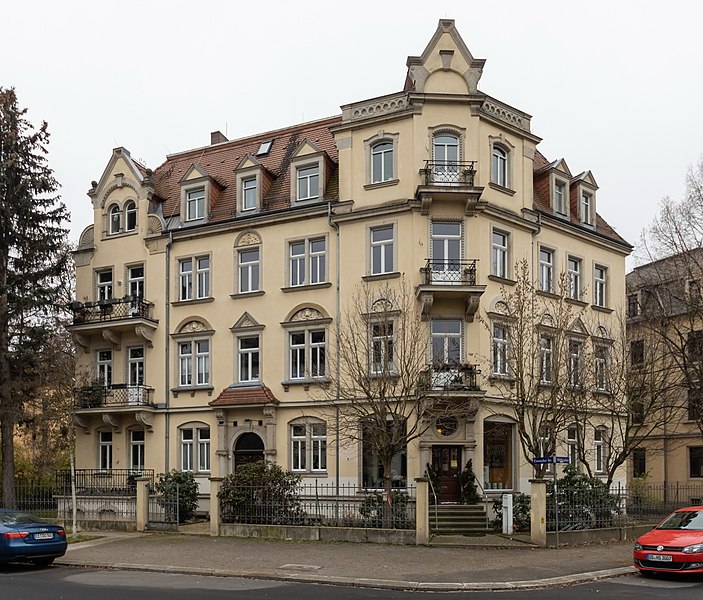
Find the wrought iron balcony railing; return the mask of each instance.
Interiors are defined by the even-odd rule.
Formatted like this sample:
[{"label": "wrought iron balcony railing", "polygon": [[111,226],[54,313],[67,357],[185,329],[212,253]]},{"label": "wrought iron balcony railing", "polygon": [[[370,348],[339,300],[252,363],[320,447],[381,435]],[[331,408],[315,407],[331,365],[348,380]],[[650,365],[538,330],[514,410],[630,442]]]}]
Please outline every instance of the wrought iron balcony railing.
[{"label": "wrought iron balcony railing", "polygon": [[475,165],[476,161],[463,162],[451,161],[426,161],[425,166],[421,171],[423,178],[423,185],[428,186],[436,185],[449,186],[474,186],[474,182],[476,171]]},{"label": "wrought iron balcony railing", "polygon": [[436,363],[429,366],[427,370],[423,372],[422,385],[425,389],[456,391],[479,391],[478,377],[480,370],[477,365],[471,364],[462,364],[458,365],[450,364],[438,364]]},{"label": "wrought iron balcony railing", "polygon": [[427,259],[426,266],[421,269],[424,279],[424,285],[455,285],[472,286],[476,285],[477,275],[477,260],[437,260]]},{"label": "wrought iron balcony railing", "polygon": [[74,389],[74,407],[80,409],[141,406],[153,406],[153,388],[145,386],[131,386],[124,384],[114,384],[110,386],[94,385]]},{"label": "wrought iron balcony railing", "polygon": [[69,308],[73,313],[73,325],[137,318],[152,319],[151,311],[153,304],[139,297],[126,296],[122,298],[112,298],[91,302],[84,302],[74,301],[69,304]]}]

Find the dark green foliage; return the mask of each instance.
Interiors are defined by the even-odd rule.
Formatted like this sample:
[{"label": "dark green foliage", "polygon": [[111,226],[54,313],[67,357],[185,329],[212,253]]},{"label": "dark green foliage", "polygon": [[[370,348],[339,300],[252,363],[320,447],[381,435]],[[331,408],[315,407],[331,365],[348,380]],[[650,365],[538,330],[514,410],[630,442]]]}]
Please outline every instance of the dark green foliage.
[{"label": "dark green foliage", "polygon": [[472,464],[472,460],[469,459],[464,468],[458,475],[461,495],[461,502],[464,504],[476,504],[480,502],[475,475]]},{"label": "dark green foliage", "polygon": [[219,495],[223,521],[228,522],[256,524],[303,524],[305,515],[300,505],[298,489],[301,479],[300,475],[288,472],[279,466],[268,461],[259,461],[237,467],[234,473],[224,478]]},{"label": "dark green foliage", "polygon": [[[529,532],[531,527],[531,500],[530,496],[523,493],[513,496],[513,531],[517,533],[520,532]],[[493,510],[497,517],[490,523],[495,531],[502,531],[502,497],[493,501]]]},{"label": "dark green foliage", "polygon": [[174,470],[167,474],[161,473],[155,487],[158,497],[159,504],[164,507],[170,517],[175,520],[176,505],[178,510],[178,522],[183,523],[192,520],[198,505],[198,485],[192,472]]},{"label": "dark green foliage", "polygon": [[372,493],[366,495],[359,511],[364,520],[363,527],[378,528],[384,527],[384,516],[387,522],[389,520],[387,516],[390,512],[390,522],[385,525],[387,527],[397,529],[405,529],[412,528],[413,524],[408,517],[408,504],[409,498],[407,493],[398,491],[393,491],[390,496],[391,502],[390,511],[387,510],[387,505],[384,501],[384,494],[376,492]]}]

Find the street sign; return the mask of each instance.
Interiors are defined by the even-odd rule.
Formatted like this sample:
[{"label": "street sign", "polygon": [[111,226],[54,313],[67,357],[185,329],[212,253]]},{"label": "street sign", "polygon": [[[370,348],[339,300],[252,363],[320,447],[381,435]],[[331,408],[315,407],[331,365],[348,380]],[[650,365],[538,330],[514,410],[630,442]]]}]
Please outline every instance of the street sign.
[{"label": "street sign", "polygon": [[555,456],[554,459],[555,459],[555,463],[560,463],[567,464],[570,462],[569,457],[563,456]]},{"label": "street sign", "polygon": [[558,463],[567,464],[570,462],[569,457],[561,456],[547,456],[545,457],[533,457],[532,464],[560,464]]}]

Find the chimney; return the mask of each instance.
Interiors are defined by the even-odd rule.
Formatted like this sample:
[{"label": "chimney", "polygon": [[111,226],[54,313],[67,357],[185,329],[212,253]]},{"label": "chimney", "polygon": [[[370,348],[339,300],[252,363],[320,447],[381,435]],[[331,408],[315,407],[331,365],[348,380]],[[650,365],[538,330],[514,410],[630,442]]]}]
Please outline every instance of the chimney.
[{"label": "chimney", "polygon": [[225,136],[226,135],[222,134],[219,130],[217,131],[211,132],[211,145],[213,145],[229,141]]}]

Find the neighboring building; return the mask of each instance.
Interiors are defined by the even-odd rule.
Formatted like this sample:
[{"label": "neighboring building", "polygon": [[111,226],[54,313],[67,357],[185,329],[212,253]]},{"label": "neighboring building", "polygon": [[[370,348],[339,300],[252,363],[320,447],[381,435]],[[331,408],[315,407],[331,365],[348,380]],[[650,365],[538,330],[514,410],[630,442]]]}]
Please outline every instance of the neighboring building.
[{"label": "neighboring building", "polygon": [[423,474],[427,462],[449,477],[471,459],[485,489],[526,491],[533,472],[522,453],[511,413],[491,391],[493,377],[505,375],[500,326],[491,333],[475,316],[494,307],[502,289],[515,285],[515,262],[527,259],[547,298],[560,272],[569,272],[573,302],[587,310],[599,332],[614,330],[624,303],[625,259],[632,248],[596,213],[598,187],[590,171],[573,176],[564,160],[548,161],[535,149],[540,139],[530,131],[530,116],[477,90],[485,61],[472,57],[451,20],[443,20],[421,56],[409,58],[405,88],[397,93],[344,105],[341,115],[232,141],[215,131],[211,145],[172,155],[153,171],[135,162],[124,148],[116,148],[101,177],[90,190],[95,223],[83,232],[76,252],[77,294],[71,331],[78,345],[76,415],[78,468],[192,469],[207,495],[209,476],[224,476],[243,462],[265,458],[319,481],[379,486],[379,463],[360,447],[336,444],[334,422],[328,422],[315,397],[319,386],[331,383],[325,357],[332,347],[340,306],[360,288],[410,282],[434,345],[427,367],[456,370],[479,355],[492,365],[452,394],[476,406],[467,417],[434,427],[398,461],[394,479],[399,485]]},{"label": "neighboring building", "polygon": [[[636,267],[627,276],[627,327],[630,350],[631,369],[635,372],[642,371],[654,365],[658,372],[654,394],[661,394],[663,399],[654,405],[661,410],[646,411],[649,398],[643,397],[640,404],[641,412],[638,417],[642,423],[649,418],[657,429],[633,452],[630,475],[634,477],[646,477],[648,482],[657,485],[697,485],[703,490],[703,340],[703,303],[701,292],[703,281],[703,248],[698,248]],[[694,495],[701,502],[699,492]]]}]

